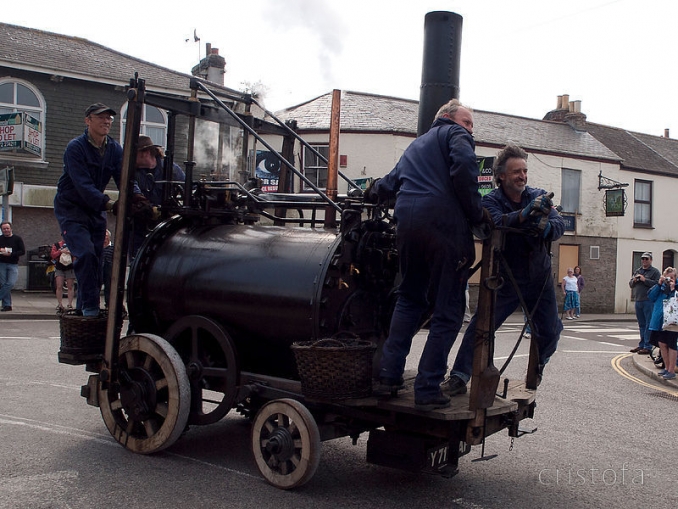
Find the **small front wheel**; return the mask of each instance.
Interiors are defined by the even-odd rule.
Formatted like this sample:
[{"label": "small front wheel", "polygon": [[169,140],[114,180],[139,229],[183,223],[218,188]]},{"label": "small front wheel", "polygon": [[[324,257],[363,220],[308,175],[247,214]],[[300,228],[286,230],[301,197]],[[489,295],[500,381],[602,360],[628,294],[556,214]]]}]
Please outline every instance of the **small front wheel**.
[{"label": "small front wheel", "polygon": [[316,422],[308,409],[296,400],[288,399],[270,401],[260,409],[255,418],[252,429],[252,448],[257,467],[268,483],[282,489],[291,489],[301,486],[310,480],[317,469],[320,458],[320,435]]}]

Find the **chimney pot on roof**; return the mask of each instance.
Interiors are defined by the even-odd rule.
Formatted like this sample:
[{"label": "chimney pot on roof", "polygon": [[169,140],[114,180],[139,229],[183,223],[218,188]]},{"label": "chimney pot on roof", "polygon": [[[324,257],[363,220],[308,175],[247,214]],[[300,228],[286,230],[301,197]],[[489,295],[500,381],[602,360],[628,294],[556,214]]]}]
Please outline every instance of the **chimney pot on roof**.
[{"label": "chimney pot on roof", "polygon": [[669,128],[665,128],[664,131],[664,136],[665,138],[669,138],[670,137],[669,134]]},{"label": "chimney pot on roof", "polygon": [[571,101],[572,108],[571,111],[573,111],[575,113],[580,113],[581,111],[581,100],[574,100],[576,101]]},{"label": "chimney pot on roof", "polygon": [[211,50],[211,54],[216,55],[220,54],[219,53],[219,49],[217,48],[212,48]]},{"label": "chimney pot on roof", "polygon": [[562,97],[562,101],[560,109],[567,110],[569,109],[569,94],[563,94]]},{"label": "chimney pot on roof", "polygon": [[557,102],[556,109],[560,109],[562,104],[562,95],[558,95],[560,96],[557,96]]}]

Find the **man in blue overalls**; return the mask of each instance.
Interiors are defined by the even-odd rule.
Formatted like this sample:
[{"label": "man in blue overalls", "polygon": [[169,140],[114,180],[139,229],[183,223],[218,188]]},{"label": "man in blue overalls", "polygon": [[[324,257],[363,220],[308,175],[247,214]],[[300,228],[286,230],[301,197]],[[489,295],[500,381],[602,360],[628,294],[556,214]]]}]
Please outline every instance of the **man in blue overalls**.
[{"label": "man in blue overalls", "polygon": [[478,168],[474,151],[472,111],[453,99],[440,109],[430,130],[410,144],[393,170],[383,178],[376,180],[367,192],[368,200],[396,198],[394,216],[396,222],[397,242],[402,280],[397,291],[397,300],[391,321],[389,335],[383,347],[380,370],[380,384],[383,391],[396,390],[401,386],[406,358],[410,350],[413,336],[421,328],[423,315],[432,309],[428,338],[419,363],[414,389],[417,409],[428,410],[449,406],[451,400],[441,392],[440,385],[444,378],[449,351],[463,323],[466,284],[475,253],[470,225],[480,224],[484,219],[478,189]]},{"label": "man in blue overalls", "polygon": [[74,269],[78,284],[77,308],[84,317],[99,317],[102,276],[101,259],[107,223],[106,212],[114,209],[114,202],[103,192],[112,177],[119,189],[123,154],[122,147],[109,134],[116,111],[100,102],[86,108],[84,121],[87,127],[82,135],[70,141],[64,153],[64,168],[57,184],[57,191],[54,201],[54,211],[64,239],[68,245],[74,260]]}]

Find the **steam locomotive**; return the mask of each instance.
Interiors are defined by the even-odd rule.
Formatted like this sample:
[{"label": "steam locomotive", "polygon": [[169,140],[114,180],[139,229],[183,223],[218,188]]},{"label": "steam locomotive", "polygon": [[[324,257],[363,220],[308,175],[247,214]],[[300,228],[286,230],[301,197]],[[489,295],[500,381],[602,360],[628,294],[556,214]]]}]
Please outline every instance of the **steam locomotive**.
[{"label": "steam locomotive", "polygon": [[[470,395],[455,398],[452,408],[423,412],[415,409],[411,373],[397,398],[372,397],[369,386],[360,396],[335,398],[311,395],[305,390],[293,345],[344,335],[372,346],[374,367],[387,332],[398,281],[398,260],[394,225],[387,207],[366,203],[356,185],[349,181],[349,193],[339,196],[330,174],[326,191],[317,188],[283,156],[270,147],[261,133],[277,132],[288,140],[304,143],[289,126],[267,111],[276,124],[253,120],[246,110],[257,101],[247,94],[235,95],[213,90],[201,78],[192,79],[190,100],[146,92],[144,81],[136,77],[130,81],[122,182],[109,313],[104,320],[101,345],[97,350],[60,351],[60,362],[84,365],[91,374],[81,393],[91,405],[99,407],[105,424],[116,441],[134,453],[149,454],[169,447],[192,426],[214,424],[233,409],[252,420],[251,448],[260,472],[269,483],[285,490],[309,482],[319,465],[321,441],[368,433],[367,461],[379,465],[451,476],[457,472],[459,457],[490,435],[506,428],[511,437],[520,436],[519,421],[533,416],[536,391],[528,389],[522,381],[506,382],[502,393],[497,395],[498,378],[488,383],[474,374]],[[316,194],[264,193],[252,181],[220,180],[195,176],[195,123],[209,121],[241,128],[245,146],[250,136],[276,154],[281,163],[281,182],[294,173]],[[169,111],[166,166],[160,222],[149,232],[126,274],[130,230],[137,226],[130,214],[130,191],[142,108],[145,103]],[[481,284],[478,327],[484,366],[491,362],[491,286]],[[184,182],[171,181],[178,116],[186,119],[189,135]],[[490,281],[497,268],[492,256],[501,240],[498,233],[483,241],[482,281]],[[122,335],[124,290],[130,315],[126,333]]]}]

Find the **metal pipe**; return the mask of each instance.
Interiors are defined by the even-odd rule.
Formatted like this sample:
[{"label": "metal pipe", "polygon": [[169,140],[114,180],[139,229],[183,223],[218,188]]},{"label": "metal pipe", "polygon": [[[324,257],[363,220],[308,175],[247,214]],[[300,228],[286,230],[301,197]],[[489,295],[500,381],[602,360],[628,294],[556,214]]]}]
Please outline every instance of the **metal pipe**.
[{"label": "metal pipe", "polygon": [[[284,122],[264,107],[253,98],[252,102],[262,109],[266,115],[272,118],[303,146],[311,151],[321,160],[326,163],[329,161],[307,142],[302,138]],[[361,188],[339,170],[338,171],[338,175],[344,179],[348,183],[349,187],[352,187],[356,189],[361,189]]]},{"label": "metal pipe", "polygon": [[[267,148],[271,153],[277,153],[277,151],[240,118],[234,111],[225,104],[219,98],[203,85],[199,82],[195,82],[197,87],[205,92],[243,127],[249,134],[253,136]],[[322,191],[305,176],[294,167],[288,160],[280,157],[281,162],[287,166],[292,171],[312,189],[317,193],[332,207],[338,212],[341,212],[341,208],[335,203]]]}]

